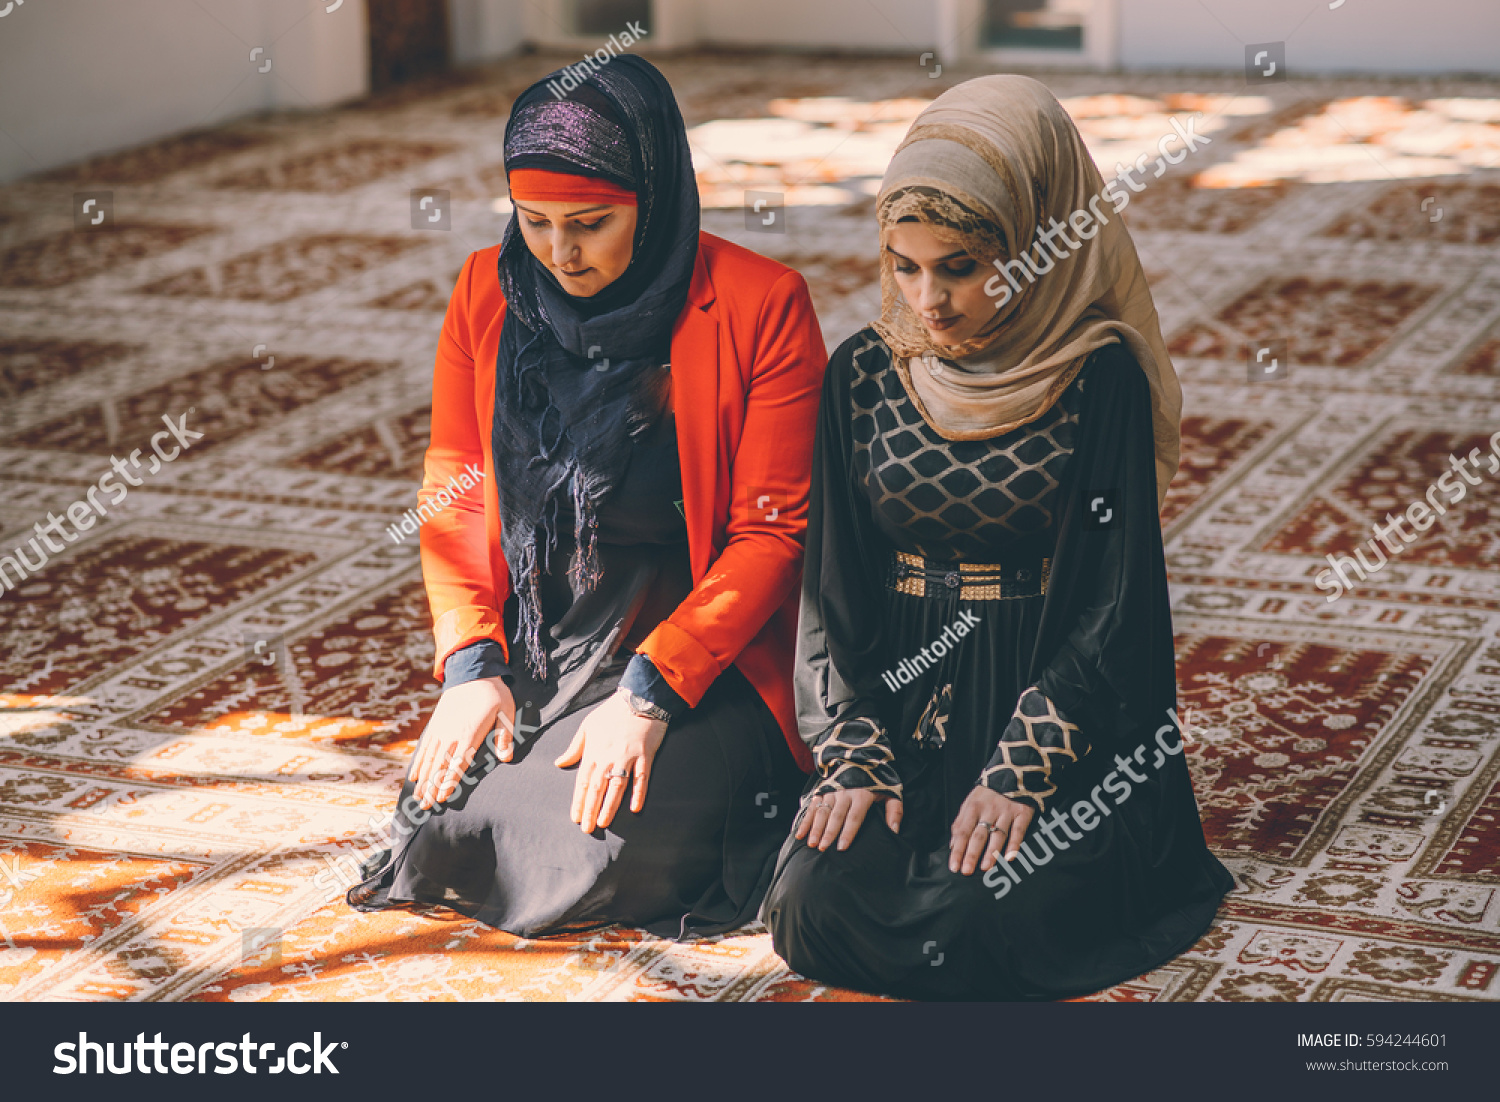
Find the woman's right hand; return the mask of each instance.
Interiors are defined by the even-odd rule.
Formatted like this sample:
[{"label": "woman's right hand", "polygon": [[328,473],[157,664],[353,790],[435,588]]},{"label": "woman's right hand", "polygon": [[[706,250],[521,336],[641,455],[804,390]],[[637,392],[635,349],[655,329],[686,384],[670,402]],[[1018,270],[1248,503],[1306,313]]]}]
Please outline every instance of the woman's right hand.
[{"label": "woman's right hand", "polygon": [[409,773],[421,808],[428,810],[452,796],[483,743],[493,732],[496,736],[496,756],[501,763],[512,759],[515,722],[515,702],[509,687],[501,677],[490,677],[463,683],[443,691],[420,739]]},{"label": "woman's right hand", "polygon": [[[868,811],[878,797],[866,789],[839,789],[819,796],[815,795],[804,809],[794,837],[805,840],[806,846],[824,851],[836,841],[838,850],[846,850],[857,835]],[[898,832],[903,811],[902,800],[886,797],[885,821],[893,833]]]}]

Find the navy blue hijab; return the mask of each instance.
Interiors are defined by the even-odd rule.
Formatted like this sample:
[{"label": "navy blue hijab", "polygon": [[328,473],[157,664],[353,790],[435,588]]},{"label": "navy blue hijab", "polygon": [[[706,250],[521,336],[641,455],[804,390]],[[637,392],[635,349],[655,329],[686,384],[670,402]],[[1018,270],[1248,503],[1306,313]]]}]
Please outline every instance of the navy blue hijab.
[{"label": "navy blue hijab", "polygon": [[685,125],[668,82],[653,65],[628,53],[612,59],[561,99],[547,90],[561,70],[539,80],[517,98],[505,131],[505,165],[603,178],[637,193],[637,221],[630,264],[619,278],[590,299],[571,296],[525,245],[516,211],[505,229],[497,267],[507,307],[497,358],[493,444],[502,530],[501,545],[517,599],[528,668],[539,680],[546,677],[539,581],[557,547],[558,525],[571,508],[576,551],[569,575],[575,586],[592,589],[600,581],[596,539],[598,509],[628,468],[632,437],[650,428],[662,412],[667,393],[671,331],[687,300],[698,249],[699,202]]}]

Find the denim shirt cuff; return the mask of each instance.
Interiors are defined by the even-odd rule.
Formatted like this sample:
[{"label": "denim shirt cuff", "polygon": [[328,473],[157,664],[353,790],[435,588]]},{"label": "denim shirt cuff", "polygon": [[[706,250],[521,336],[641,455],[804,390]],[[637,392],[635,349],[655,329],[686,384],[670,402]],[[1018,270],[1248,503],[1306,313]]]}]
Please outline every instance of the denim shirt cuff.
[{"label": "denim shirt cuff", "polygon": [[510,684],[511,672],[500,643],[490,639],[483,639],[456,650],[445,659],[443,690],[478,679],[501,676]]},{"label": "denim shirt cuff", "polygon": [[647,655],[637,653],[632,657],[620,682],[620,686],[669,712],[673,718],[679,718],[691,708],[688,704],[668,683]]}]

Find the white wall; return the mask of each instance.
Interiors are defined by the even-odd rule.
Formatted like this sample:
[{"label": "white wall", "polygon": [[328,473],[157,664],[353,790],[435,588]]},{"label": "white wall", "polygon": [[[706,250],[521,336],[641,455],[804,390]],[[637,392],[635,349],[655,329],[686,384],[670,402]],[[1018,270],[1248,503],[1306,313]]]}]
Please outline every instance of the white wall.
[{"label": "white wall", "polygon": [[[631,52],[646,55],[659,51],[691,48],[702,40],[701,18],[705,5],[703,0],[652,0],[651,30],[648,37],[629,47]],[[566,51],[597,48],[610,36],[582,37],[571,33],[570,0],[509,0],[522,3],[522,22],[526,41],[546,48]]]},{"label": "white wall", "polygon": [[[321,107],[361,95],[368,90],[368,33],[364,0],[346,0],[329,14],[330,0],[26,0],[0,20],[0,182],[108,151],[271,108]],[[267,51],[250,60],[255,46]],[[271,70],[259,72],[269,56]]]},{"label": "white wall", "polygon": [[[0,19],[0,182],[105,152],[271,108],[319,107],[360,96],[368,91],[368,31],[364,0],[314,0],[23,0]],[[1118,63],[1125,69],[1177,68],[1243,71],[1244,44],[1285,40],[1290,73],[1357,71],[1387,73],[1500,72],[1500,0],[1347,0],[1332,12],[1322,0],[1118,0]],[[696,43],[802,49],[922,51],[973,20],[977,0],[659,0],[656,35],[641,50],[689,47]],[[528,41],[561,46],[548,7],[564,0],[449,0],[455,61],[468,63],[506,56]],[[262,75],[265,54],[248,57],[255,46],[268,47],[273,68]]]},{"label": "white wall", "polygon": [[1294,81],[1298,73],[1335,72],[1407,73],[1428,72],[1500,72],[1500,2],[1489,0],[1347,0],[1336,10],[1317,0],[1120,0],[1120,63],[1123,68],[1184,68],[1242,70],[1245,44],[1285,41],[1288,69]]},{"label": "white wall", "polygon": [[938,39],[938,0],[725,0],[699,0],[697,26],[701,41],[734,46],[773,46],[803,49],[914,51],[929,49]]},{"label": "white wall", "polygon": [[[1291,73],[1370,72],[1374,73],[1467,72],[1500,73],[1500,0],[1346,0],[1332,11],[1325,0],[1114,0],[1115,21],[1113,53],[1122,69],[1192,69],[1243,72],[1245,44],[1285,41]],[[658,22],[671,31],[673,47],[698,43],[742,47],[764,46],[808,50],[920,51],[964,37],[965,28],[973,28],[983,7],[980,0],[658,0]],[[525,39],[545,45],[558,44],[556,12],[567,0],[507,0],[523,6]],[[508,2],[504,0],[453,0],[457,2]]]},{"label": "white wall", "polygon": [[516,0],[448,0],[451,54],[454,64],[466,65],[503,57],[516,51],[526,40],[524,10]]}]

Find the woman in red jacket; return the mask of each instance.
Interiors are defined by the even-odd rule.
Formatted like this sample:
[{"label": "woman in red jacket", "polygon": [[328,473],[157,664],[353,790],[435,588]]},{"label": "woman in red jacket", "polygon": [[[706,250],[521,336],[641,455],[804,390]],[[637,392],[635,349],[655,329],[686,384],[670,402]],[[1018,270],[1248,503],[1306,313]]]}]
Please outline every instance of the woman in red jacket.
[{"label": "woman in red jacket", "polygon": [[752,918],[761,899],[810,761],[797,732],[790,684],[811,450],[825,351],[804,280],[791,269],[699,231],[698,196],[684,124],[665,79],[648,63],[627,54],[560,99],[540,80],[517,100],[506,129],[505,156],[515,214],[499,246],[470,255],[450,301],[437,352],[431,440],[420,499],[422,566],[436,633],[435,673],[445,683],[397,802],[394,847],[373,860],[348,900],[360,910],[417,902],[443,905],[523,937],[625,921],[673,936],[728,930]]}]

